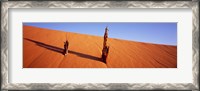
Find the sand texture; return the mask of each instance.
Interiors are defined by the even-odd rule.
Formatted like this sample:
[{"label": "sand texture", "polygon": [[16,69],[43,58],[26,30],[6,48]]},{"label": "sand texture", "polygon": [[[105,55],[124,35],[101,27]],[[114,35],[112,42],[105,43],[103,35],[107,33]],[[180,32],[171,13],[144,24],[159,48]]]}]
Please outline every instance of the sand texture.
[{"label": "sand texture", "polygon": [[[106,63],[101,60],[101,54],[103,46],[103,37],[90,35],[67,32],[34,27],[30,26],[23,26],[23,68],[177,68],[177,47],[175,46],[146,43],[118,39],[108,38],[108,44],[110,48]],[[64,43],[67,39],[69,42],[69,53],[65,56],[62,54],[64,49]],[[101,31],[104,32],[104,30]]]}]

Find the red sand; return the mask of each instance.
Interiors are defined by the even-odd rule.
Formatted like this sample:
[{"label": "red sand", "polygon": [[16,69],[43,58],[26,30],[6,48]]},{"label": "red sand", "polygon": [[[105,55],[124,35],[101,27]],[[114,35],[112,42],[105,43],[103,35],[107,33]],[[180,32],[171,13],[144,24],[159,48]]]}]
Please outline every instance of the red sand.
[{"label": "red sand", "polygon": [[[28,26],[23,26],[23,68],[106,68],[104,67],[113,68],[177,68],[177,47],[173,46],[154,44],[138,42],[124,40],[108,38],[108,43],[110,47],[109,54],[107,59],[107,63],[101,62],[101,53],[103,45],[103,37],[75,33],[52,30],[47,29]],[[62,52],[64,48],[64,42],[67,38],[69,41],[69,51],[68,55],[64,56]],[[104,30],[101,31],[104,32]]]}]

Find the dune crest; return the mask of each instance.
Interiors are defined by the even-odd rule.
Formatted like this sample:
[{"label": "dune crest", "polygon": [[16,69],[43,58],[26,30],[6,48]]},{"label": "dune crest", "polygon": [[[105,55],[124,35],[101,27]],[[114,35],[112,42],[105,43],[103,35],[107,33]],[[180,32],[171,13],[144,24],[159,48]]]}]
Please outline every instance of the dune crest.
[{"label": "dune crest", "polygon": [[[87,34],[80,34],[76,33],[53,30],[28,26],[23,26],[23,68],[177,68],[177,47],[175,46],[162,45],[156,44],[144,43],[140,42],[128,41],[117,39],[108,38],[108,45],[110,46],[109,53],[107,59],[107,63],[104,63],[101,58],[101,54],[103,46],[103,37],[86,35]],[[65,57],[62,53],[64,49],[64,43],[67,39],[69,42],[69,50],[67,55]]]}]

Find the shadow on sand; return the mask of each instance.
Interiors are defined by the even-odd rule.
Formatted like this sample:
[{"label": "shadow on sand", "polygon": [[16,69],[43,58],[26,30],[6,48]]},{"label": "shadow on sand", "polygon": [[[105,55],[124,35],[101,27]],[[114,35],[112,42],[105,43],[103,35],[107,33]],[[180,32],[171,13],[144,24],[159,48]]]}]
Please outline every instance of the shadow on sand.
[{"label": "shadow on sand", "polygon": [[[63,54],[64,49],[50,45],[40,42],[30,39],[26,38],[23,39],[33,42],[39,46],[47,49],[53,51]],[[102,62],[102,59],[97,57],[86,54],[81,53],[70,50],[68,50],[68,53],[74,54],[81,57],[90,59]]]}]

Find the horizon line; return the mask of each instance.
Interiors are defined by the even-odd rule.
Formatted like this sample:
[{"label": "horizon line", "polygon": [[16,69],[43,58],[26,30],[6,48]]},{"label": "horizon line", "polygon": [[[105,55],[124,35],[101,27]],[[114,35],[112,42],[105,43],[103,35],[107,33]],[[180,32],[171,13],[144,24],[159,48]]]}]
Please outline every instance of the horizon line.
[{"label": "horizon line", "polygon": [[[103,37],[103,34],[102,36],[98,35],[86,34],[77,32],[73,32],[69,31],[59,30],[49,28],[37,27],[39,26],[35,27],[37,26],[26,25],[22,25],[24,26],[28,26],[38,28],[46,29],[54,31],[67,32],[74,33],[87,35],[92,36]],[[142,43],[154,44],[159,45],[175,46],[178,46],[176,45],[165,44],[159,43],[145,42],[141,41],[133,40],[125,39],[110,37],[107,38],[122,40],[123,41],[139,42]],[[108,26],[108,28],[109,28],[109,27]]]}]

